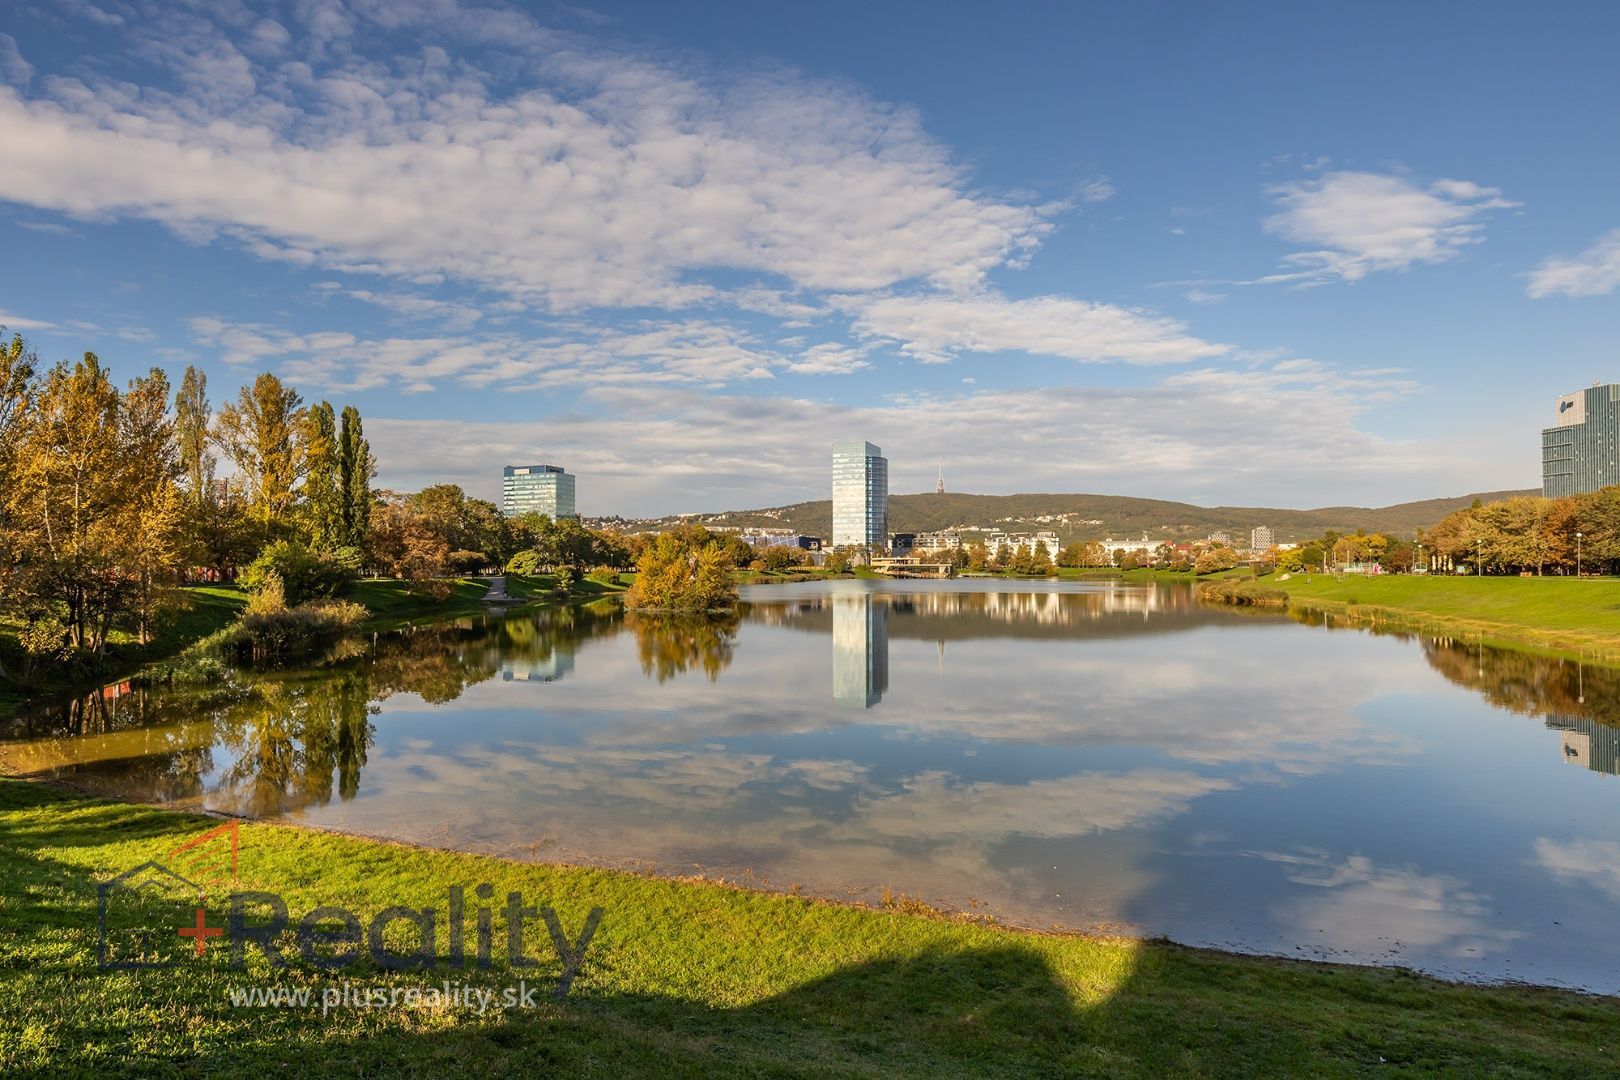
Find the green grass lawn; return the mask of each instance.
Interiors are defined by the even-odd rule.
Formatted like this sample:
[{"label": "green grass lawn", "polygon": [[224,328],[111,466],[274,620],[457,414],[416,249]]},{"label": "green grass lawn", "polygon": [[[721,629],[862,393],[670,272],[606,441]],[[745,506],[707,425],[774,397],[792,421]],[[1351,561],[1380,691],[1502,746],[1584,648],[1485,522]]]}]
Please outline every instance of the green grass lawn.
[{"label": "green grass lawn", "polygon": [[1498,641],[1529,645],[1559,651],[1581,651],[1620,656],[1620,578],[1587,578],[1420,575],[1333,576],[1293,574],[1284,581],[1281,574],[1262,579],[1287,591],[1293,606],[1335,612],[1356,612],[1365,617],[1388,617]]},{"label": "green grass lawn", "polygon": [[[23,781],[0,779],[0,1074],[20,1075],[497,1076],[521,1073],[618,1076],[1355,1076],[1403,1073],[1507,1076],[1612,1075],[1620,1034],[1620,1000],[1547,990],[1457,986],[1398,971],[1230,956],[1157,943],[1034,934],[894,910],[878,910],[597,870],[536,865],[408,847],[272,824],[241,824],[238,889],[280,893],[295,920],[318,905],[340,905],[366,920],[393,904],[446,911],[449,885],[493,884],[495,968],[384,972],[369,966],[324,973],[305,964],[285,934],[291,965],[272,971],[254,948],[244,971],[230,969],[227,943],[215,938],[200,959],[186,952],[170,970],[104,972],[97,969],[97,884],[220,824],[220,820],[99,801]],[[544,986],[537,1008],[477,1012],[455,1008],[296,1009],[232,1006],[227,991],[244,986],[409,988],[468,982],[499,989],[521,977]],[[505,967],[504,897],[555,908],[563,931],[575,940],[593,906],[605,911],[566,1001],[545,997],[561,970],[543,925],[532,921],[524,941],[540,965],[516,973]],[[190,925],[193,916],[149,900],[137,908],[137,926]],[[223,885],[207,902],[210,925],[226,924]],[[447,954],[448,925],[439,924],[437,953]]]}]

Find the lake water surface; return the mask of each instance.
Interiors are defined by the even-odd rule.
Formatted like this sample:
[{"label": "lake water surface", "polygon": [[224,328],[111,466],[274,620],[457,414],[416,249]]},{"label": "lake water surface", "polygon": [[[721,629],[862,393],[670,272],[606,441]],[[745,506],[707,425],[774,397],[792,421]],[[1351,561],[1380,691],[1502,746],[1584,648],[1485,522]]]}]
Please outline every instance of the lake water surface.
[{"label": "lake water surface", "polygon": [[1023,925],[1164,935],[1182,942],[1260,952],[1408,966],[1451,976],[1518,979],[1620,993],[1620,672],[1451,641],[1325,627],[1198,605],[1188,588],[1066,583],[842,581],[747,588],[741,617],[728,624],[665,624],[625,615],[615,607],[510,611],[373,636],[317,668],[242,675],[222,685],[104,693],[24,717],[0,744],[0,764],[112,795],[266,817],[462,850],[714,877],[831,897],[873,900],[885,889]]}]

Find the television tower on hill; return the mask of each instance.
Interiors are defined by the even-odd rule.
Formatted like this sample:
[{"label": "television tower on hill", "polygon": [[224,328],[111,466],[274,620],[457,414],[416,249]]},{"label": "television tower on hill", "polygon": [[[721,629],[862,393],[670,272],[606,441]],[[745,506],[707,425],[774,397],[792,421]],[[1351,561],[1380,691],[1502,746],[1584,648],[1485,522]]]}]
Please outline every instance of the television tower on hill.
[{"label": "television tower on hill", "polygon": [[943,474],[943,459],[939,459],[939,469],[936,487],[936,494],[945,494],[945,486]]}]

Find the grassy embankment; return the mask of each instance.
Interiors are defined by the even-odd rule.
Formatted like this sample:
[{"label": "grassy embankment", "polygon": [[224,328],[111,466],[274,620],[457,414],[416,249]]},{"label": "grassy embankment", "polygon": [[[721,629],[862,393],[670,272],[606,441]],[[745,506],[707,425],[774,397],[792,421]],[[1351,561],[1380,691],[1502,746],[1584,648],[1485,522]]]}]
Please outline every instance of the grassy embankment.
[{"label": "grassy embankment", "polygon": [[[153,641],[143,646],[122,630],[111,634],[107,658],[91,668],[63,666],[24,682],[0,676],[0,718],[10,714],[31,698],[66,694],[130,675],[147,664],[180,654],[193,644],[225,628],[239,616],[248,596],[235,587],[211,585],[184,588],[185,606],[159,630]],[[369,626],[385,627],[415,620],[483,611],[487,581],[464,577],[453,581],[451,595],[437,601],[397,579],[366,579],[356,582],[345,597],[365,607],[370,614]],[[555,600],[553,576],[525,577],[507,576],[508,594],[519,599]],[[9,674],[23,671],[23,657],[16,639],[17,627],[0,620],[0,663]],[[590,600],[625,588],[587,575],[576,582],[570,594],[570,600]]]},{"label": "grassy embankment", "polygon": [[1284,590],[1292,610],[1323,613],[1354,621],[1477,639],[1482,642],[1620,660],[1620,578],[1541,578],[1416,575],[1344,576],[1295,574],[1266,576],[1254,584],[1258,588]]},{"label": "grassy embankment", "polygon": [[[0,1071],[7,1075],[506,1075],[525,1071],[575,1075],[743,1076],[1364,1075],[1388,1070],[1447,1075],[1600,1075],[1613,1069],[1620,1000],[1550,990],[1456,986],[1400,971],[1232,956],[1157,943],[1028,933],[911,912],[905,899],[878,910],[600,870],[537,865],[414,848],[272,824],[241,824],[238,889],[280,893],[295,920],[318,905],[340,905],[367,921],[392,904],[438,910],[438,955],[447,953],[447,888],[493,884],[495,968],[384,972],[368,966],[321,973],[302,963],[288,933],[289,967],[271,971],[255,947],[243,972],[228,968],[229,943],[216,937],[199,959],[186,952],[170,970],[102,972],[96,968],[97,883],[217,826],[218,820],[96,800],[25,782],[0,780],[0,923],[6,931],[0,958]],[[343,985],[407,988],[469,983],[502,989],[521,977],[543,986],[536,1008],[490,1011],[420,1006],[319,1011],[320,991]],[[507,892],[555,909],[570,940],[577,938],[592,906],[605,911],[566,1001],[547,999],[560,968],[543,923],[532,918],[523,939],[540,967],[506,970],[504,904]],[[231,1006],[230,987],[315,987],[315,1009]],[[147,900],[135,925],[165,927],[165,915],[189,926],[193,914]],[[225,899],[216,892],[208,902],[208,924],[226,925]],[[395,923],[400,952],[416,943]]]}]

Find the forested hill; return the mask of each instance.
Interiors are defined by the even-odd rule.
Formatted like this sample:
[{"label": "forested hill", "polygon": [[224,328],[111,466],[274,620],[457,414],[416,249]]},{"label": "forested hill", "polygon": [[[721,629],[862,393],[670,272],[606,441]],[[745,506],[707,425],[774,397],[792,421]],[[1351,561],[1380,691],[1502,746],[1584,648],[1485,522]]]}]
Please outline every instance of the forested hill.
[{"label": "forested hill", "polygon": [[[1419,501],[1374,508],[1336,506],[1305,510],[1253,507],[1203,507],[1172,501],[1089,494],[1023,494],[1002,496],[946,493],[899,495],[890,497],[891,532],[924,532],[956,527],[1002,528],[1011,531],[1056,530],[1065,540],[1138,537],[1144,532],[1158,539],[1199,539],[1218,529],[1245,535],[1256,525],[1270,525],[1284,542],[1317,536],[1326,530],[1353,531],[1357,528],[1409,538],[1417,528],[1426,528],[1477,498],[1486,502],[1513,496],[1540,494],[1535,490],[1508,490]],[[831,531],[831,500],[819,500],[780,507],[662,519],[651,526],[666,526],[682,520],[713,526],[788,528],[825,538]]]}]

